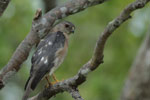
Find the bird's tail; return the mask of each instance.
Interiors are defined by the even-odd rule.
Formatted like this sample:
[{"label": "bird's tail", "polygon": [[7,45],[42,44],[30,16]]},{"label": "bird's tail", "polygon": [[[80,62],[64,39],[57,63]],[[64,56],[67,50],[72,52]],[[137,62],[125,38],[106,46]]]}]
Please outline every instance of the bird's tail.
[{"label": "bird's tail", "polygon": [[33,90],[31,89],[32,79],[34,78],[29,77],[25,85],[25,89],[24,87],[25,91],[25,92],[23,96],[22,100],[27,100],[30,94]]},{"label": "bird's tail", "polygon": [[32,91],[30,88],[27,88],[22,99],[23,100],[27,100],[29,96]]},{"label": "bird's tail", "polygon": [[25,91],[27,88],[27,86],[31,78],[31,75],[26,82],[24,89]]}]

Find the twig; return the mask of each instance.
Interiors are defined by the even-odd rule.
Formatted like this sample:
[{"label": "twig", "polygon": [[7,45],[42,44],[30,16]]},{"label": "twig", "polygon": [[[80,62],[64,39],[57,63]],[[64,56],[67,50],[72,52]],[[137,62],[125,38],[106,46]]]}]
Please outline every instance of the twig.
[{"label": "twig", "polygon": [[72,0],[63,5],[55,8],[47,13],[43,16],[36,17],[36,19],[34,18],[32,25],[32,26],[31,30],[27,36],[20,44],[13,55],[8,63],[3,69],[0,74],[0,89],[3,88],[9,78],[15,74],[20,68],[21,64],[26,60],[32,47],[39,42],[40,38],[44,37],[49,31],[52,27],[54,23],[58,20],[81,11],[91,6],[97,5],[102,3],[107,0]]},{"label": "twig", "polygon": [[46,89],[45,89],[39,93],[35,96],[32,97],[27,100],[47,100],[52,97],[59,93],[66,91],[70,88],[70,85],[72,88],[76,88],[84,82],[86,81],[87,75],[90,72],[96,69],[103,61],[103,52],[105,44],[109,36],[124,22],[130,18],[131,18],[130,14],[135,10],[140,9],[138,8],[143,8],[150,0],[136,0],[136,1],[130,4],[123,10],[119,16],[107,25],[104,31],[100,36],[99,39],[96,44],[96,48],[95,49],[94,54],[91,60],[89,60],[86,64],[82,66],[78,73],[73,77],[62,82],[60,82]]}]

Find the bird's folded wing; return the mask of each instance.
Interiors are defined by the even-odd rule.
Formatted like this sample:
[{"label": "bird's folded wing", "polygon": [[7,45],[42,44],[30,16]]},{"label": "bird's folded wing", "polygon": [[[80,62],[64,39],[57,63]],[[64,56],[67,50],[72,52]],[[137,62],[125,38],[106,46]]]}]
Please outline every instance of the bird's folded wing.
[{"label": "bird's folded wing", "polygon": [[[28,86],[28,82],[31,81],[32,81],[30,87],[33,91],[37,85],[42,78],[52,69],[53,66],[54,68],[54,62],[56,58],[56,52],[60,49],[64,48],[65,40],[66,39],[63,33],[62,32],[58,32],[56,33],[49,34],[43,39],[42,39],[37,47],[37,49],[34,54],[32,58],[32,66],[30,72],[30,78],[29,80],[26,84],[27,88]],[[31,78],[32,80],[30,80]]]}]

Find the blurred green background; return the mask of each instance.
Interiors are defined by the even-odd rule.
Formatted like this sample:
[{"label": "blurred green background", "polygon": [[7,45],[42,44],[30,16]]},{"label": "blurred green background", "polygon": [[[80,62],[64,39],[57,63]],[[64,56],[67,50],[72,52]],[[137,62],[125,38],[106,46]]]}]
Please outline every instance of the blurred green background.
[{"label": "blurred green background", "polygon": [[[137,51],[146,32],[149,27],[150,19],[149,21],[150,15],[148,4],[145,8],[137,11],[132,14],[133,18],[124,23],[119,29],[117,29],[107,42],[104,52],[104,63],[97,69],[93,72],[89,74],[86,82],[79,87],[80,92],[82,96],[85,100],[115,100],[119,99],[124,83],[131,65],[136,55]],[[69,51],[67,56],[64,62],[59,69],[55,73],[58,79],[66,79],[76,74],[81,66],[87,62],[91,57],[98,37],[103,30],[110,21],[117,17],[125,6],[134,1],[135,0],[112,0],[100,5],[95,6],[89,8],[84,11],[74,15],[67,17],[66,20],[68,20],[75,24],[76,28],[75,34],[71,36],[69,46]],[[4,14],[0,19],[0,69],[6,65],[19,43],[23,40],[30,30],[33,16],[37,8],[43,8],[42,1],[38,0],[12,0]],[[24,86],[26,81],[28,77],[31,64],[30,60],[33,53],[35,49],[33,49],[27,61],[23,64],[21,69],[10,81],[3,90],[0,91],[0,100],[21,100],[24,90]],[[50,100],[73,100],[69,93],[57,94],[56,97]],[[40,83],[34,94],[44,88],[45,81]],[[65,2],[64,0],[57,0],[59,5]]]}]

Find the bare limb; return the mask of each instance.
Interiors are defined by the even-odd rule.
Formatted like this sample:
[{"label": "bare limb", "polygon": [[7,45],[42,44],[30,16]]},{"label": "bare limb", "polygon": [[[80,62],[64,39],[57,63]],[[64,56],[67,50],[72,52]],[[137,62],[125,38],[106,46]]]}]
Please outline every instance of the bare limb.
[{"label": "bare limb", "polygon": [[150,94],[149,96],[150,92],[150,29],[146,36],[140,48],[137,56],[132,66],[127,80],[126,81],[125,86],[123,90],[122,97],[121,95],[121,100],[149,100],[150,98]]},{"label": "bare limb", "polygon": [[75,100],[85,100],[83,99],[82,98],[78,90],[79,89],[75,89],[71,88],[70,91],[67,91],[70,93],[74,99]]},{"label": "bare limb", "polygon": [[101,60],[100,60],[103,54],[103,51],[105,43],[107,39],[120,25],[124,22],[130,18],[131,18],[130,14],[135,10],[141,8],[143,8],[147,2],[149,2],[150,0],[136,0],[136,1],[130,4],[121,12],[120,16],[119,16],[107,25],[104,31],[98,41],[96,45],[96,46],[93,58],[92,59],[92,67],[93,65],[92,69],[95,69],[98,65]]},{"label": "bare limb", "polygon": [[0,0],[0,15],[1,17],[3,13],[7,7],[10,1],[11,0]]},{"label": "bare limb", "polygon": [[90,72],[96,69],[103,61],[103,52],[105,44],[109,36],[124,22],[130,18],[131,18],[130,14],[135,10],[140,9],[138,8],[143,8],[150,0],[136,0],[136,1],[130,4],[123,10],[119,16],[107,25],[104,31],[100,36],[98,42],[97,40],[96,47],[94,53],[94,54],[91,60],[89,60],[86,64],[82,66],[78,73],[73,77],[62,82],[60,82],[46,89],[45,89],[35,96],[32,97],[27,100],[47,100],[52,97],[59,93],[66,91],[68,91],[69,88],[73,88],[72,89],[76,88],[84,82],[86,81],[87,75]]},{"label": "bare limb", "polygon": [[[4,87],[4,85],[12,75],[13,75],[19,70],[21,65],[23,62],[24,61],[26,60],[33,45],[39,41],[38,35],[35,34],[31,31],[21,43],[18,47],[14,53],[12,57],[6,66],[1,70],[0,75],[0,89]],[[35,21],[38,17],[42,16],[41,15],[41,11],[39,10],[38,9],[34,18]]]},{"label": "bare limb", "polygon": [[39,13],[40,16],[34,18],[32,25],[32,26],[31,30],[27,36],[20,44],[11,58],[7,65],[1,70],[0,77],[0,89],[4,86],[7,80],[12,76],[19,70],[21,65],[27,58],[32,47],[39,42],[39,39],[46,35],[52,27],[55,22],[56,21],[63,18],[81,11],[91,6],[97,5],[102,3],[107,0],[90,0],[92,1],[86,0],[72,0],[63,5],[55,8],[47,13],[43,16]]}]

